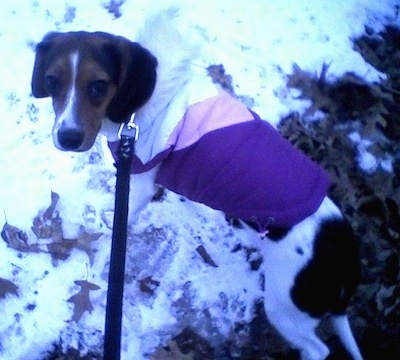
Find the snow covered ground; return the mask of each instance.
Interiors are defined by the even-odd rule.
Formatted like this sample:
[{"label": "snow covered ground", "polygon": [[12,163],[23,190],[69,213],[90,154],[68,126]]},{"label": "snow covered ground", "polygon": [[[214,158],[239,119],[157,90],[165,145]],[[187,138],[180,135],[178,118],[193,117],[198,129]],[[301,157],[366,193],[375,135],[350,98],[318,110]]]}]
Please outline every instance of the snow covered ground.
[{"label": "snow covered ground", "polygon": [[[62,234],[65,239],[86,240],[83,227],[88,234],[104,233],[99,239],[93,235],[89,250],[83,246],[74,246],[65,260],[54,260],[49,253],[19,251],[0,240],[0,338],[0,358],[14,360],[43,359],[53,342],[61,341],[64,346],[78,348],[84,353],[90,350],[101,351],[113,201],[114,170],[111,158],[101,138],[89,153],[75,154],[59,152],[54,147],[50,136],[53,119],[50,99],[37,100],[30,95],[30,82],[35,46],[48,31],[99,30],[118,34],[133,39],[147,15],[171,4],[168,0],[156,1],[133,0],[119,1],[89,0],[85,1],[17,0],[0,3],[0,109],[2,128],[0,135],[1,160],[0,209],[4,210],[8,224],[16,227],[27,234],[29,244],[40,243],[43,250],[50,239],[37,237],[31,228],[35,215],[43,213],[50,204],[50,192],[55,191],[60,197],[53,218],[58,214],[62,220]],[[163,344],[189,324],[196,326],[203,335],[216,342],[231,331],[233,323],[251,320],[253,301],[262,297],[259,284],[260,273],[251,270],[244,247],[257,249],[260,244],[257,238],[228,226],[222,214],[181,199],[169,192],[164,201],[152,203],[144,212],[130,235],[123,331],[123,359],[145,359],[159,344]],[[200,65],[223,64],[227,72],[233,76],[235,93],[249,99],[254,110],[274,124],[283,116],[294,110],[303,111],[307,106],[306,102],[295,99],[296,93],[285,88],[286,77],[295,62],[304,70],[319,72],[324,62],[330,64],[329,73],[332,78],[350,70],[372,82],[382,76],[354,51],[351,39],[363,33],[366,25],[378,31],[385,24],[399,22],[396,11],[400,3],[394,0],[376,1],[364,0],[332,1],[310,0],[237,0],[203,1],[181,0],[182,9],[176,25],[202,48]],[[93,312],[84,312],[79,321],[69,321],[76,315],[71,297],[82,289],[74,281],[86,281],[98,285],[101,289],[89,291]],[[208,265],[196,249],[203,247],[219,267]],[[9,236],[14,228],[6,227]],[[216,333],[209,333],[213,325]],[[251,256],[257,257],[256,249]]]}]

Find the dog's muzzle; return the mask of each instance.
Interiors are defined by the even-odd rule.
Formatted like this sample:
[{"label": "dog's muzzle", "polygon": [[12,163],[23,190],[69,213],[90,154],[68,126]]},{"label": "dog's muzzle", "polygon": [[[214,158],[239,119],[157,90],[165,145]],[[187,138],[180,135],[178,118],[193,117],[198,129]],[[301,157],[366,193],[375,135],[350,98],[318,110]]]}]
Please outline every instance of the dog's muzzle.
[{"label": "dog's muzzle", "polygon": [[85,135],[84,132],[76,129],[65,129],[61,130],[61,128],[57,133],[57,139],[60,146],[63,150],[70,151],[75,151],[79,149],[82,145],[84,140]]}]

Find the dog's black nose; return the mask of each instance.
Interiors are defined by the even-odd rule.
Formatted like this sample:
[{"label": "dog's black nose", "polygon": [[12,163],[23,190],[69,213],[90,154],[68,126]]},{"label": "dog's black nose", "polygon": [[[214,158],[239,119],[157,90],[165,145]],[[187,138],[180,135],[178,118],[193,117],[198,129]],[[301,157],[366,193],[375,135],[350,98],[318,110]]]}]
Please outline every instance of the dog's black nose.
[{"label": "dog's black nose", "polygon": [[79,149],[79,148],[82,144],[84,139],[84,133],[81,131],[73,129],[67,129],[63,130],[59,130],[57,134],[58,141],[60,146],[65,150],[71,151]]}]

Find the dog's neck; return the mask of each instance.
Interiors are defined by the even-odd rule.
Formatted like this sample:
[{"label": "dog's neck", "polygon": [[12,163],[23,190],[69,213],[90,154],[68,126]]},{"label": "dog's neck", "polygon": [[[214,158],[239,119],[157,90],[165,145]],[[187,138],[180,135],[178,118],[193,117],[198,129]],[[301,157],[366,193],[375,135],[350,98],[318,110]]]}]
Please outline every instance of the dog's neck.
[{"label": "dog's neck", "polygon": [[145,123],[150,122],[159,115],[159,113],[165,109],[178,92],[182,92],[182,89],[189,80],[191,76],[192,63],[197,58],[197,50],[185,41],[172,21],[177,15],[175,8],[168,11],[159,13],[148,19],[141,31],[138,38],[138,42],[152,53],[158,59],[156,87],[150,99],[138,112],[141,116],[141,121]]},{"label": "dog's neck", "polygon": [[[158,60],[156,85],[152,95],[147,103],[141,108],[137,112],[135,117],[140,129],[141,134],[145,134],[155,127],[158,127],[157,120],[163,118],[162,113],[166,112],[169,105],[190,80],[192,73],[192,67],[193,61],[197,56],[198,50],[191,46],[184,40],[171,20],[176,16],[176,9],[171,10],[154,15],[147,20],[139,34],[137,41],[154,55]],[[109,119],[104,119],[101,133],[106,136],[109,142],[118,140],[117,133],[118,135],[119,124],[112,123]]]}]

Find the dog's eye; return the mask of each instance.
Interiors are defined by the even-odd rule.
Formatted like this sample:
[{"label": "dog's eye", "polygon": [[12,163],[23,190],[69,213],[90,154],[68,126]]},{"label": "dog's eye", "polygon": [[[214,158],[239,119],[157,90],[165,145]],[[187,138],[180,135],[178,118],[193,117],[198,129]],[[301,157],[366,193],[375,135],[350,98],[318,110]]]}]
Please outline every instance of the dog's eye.
[{"label": "dog's eye", "polygon": [[107,93],[108,89],[108,83],[104,80],[97,80],[90,83],[88,88],[88,92],[89,96],[92,100],[99,100],[103,98]]},{"label": "dog's eye", "polygon": [[60,80],[56,77],[51,75],[47,75],[45,78],[45,82],[46,88],[50,96],[55,96],[59,92],[60,86]]}]

